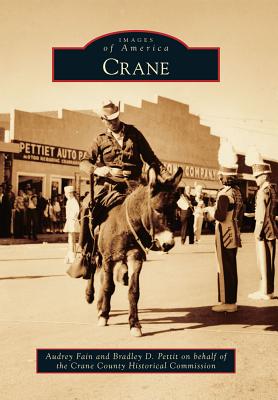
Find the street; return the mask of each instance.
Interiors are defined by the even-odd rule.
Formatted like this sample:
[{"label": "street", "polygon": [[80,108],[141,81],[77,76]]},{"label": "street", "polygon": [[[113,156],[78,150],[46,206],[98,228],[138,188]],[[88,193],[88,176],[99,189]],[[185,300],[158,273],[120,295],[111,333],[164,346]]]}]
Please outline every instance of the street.
[{"label": "street", "polygon": [[[277,369],[278,349],[278,279],[276,274],[276,298],[268,301],[256,301],[248,299],[247,294],[258,289],[259,275],[256,265],[255,245],[252,234],[242,234],[243,248],[238,251],[238,301],[239,309],[237,313],[212,313],[211,306],[217,302],[216,261],[213,236],[203,236],[199,244],[181,246],[180,238],[176,238],[176,247],[168,254],[150,253],[141,273],[141,293],[139,303],[139,313],[143,334],[142,338],[133,338],[129,333],[127,287],[117,285],[112,300],[111,316],[107,327],[97,327],[97,317],[95,301],[91,306],[86,303],[84,294],[86,283],[83,279],[70,279],[65,272],[67,267],[64,263],[66,243],[13,245],[0,247],[0,291],[1,315],[0,319],[1,339],[1,399],[6,400],[49,400],[130,399],[137,400],[150,398],[155,400],[204,399],[276,399],[278,391]],[[97,374],[36,374],[36,348],[112,348],[150,348],[205,348],[209,349],[236,348],[236,374],[230,374]],[[96,289],[99,284],[96,276]]]}]

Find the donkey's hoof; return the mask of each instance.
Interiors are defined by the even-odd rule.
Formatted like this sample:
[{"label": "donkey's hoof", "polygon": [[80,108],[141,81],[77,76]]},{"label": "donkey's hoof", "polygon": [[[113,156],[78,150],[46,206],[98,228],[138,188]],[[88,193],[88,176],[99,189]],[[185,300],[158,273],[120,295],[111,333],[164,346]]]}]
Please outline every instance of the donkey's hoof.
[{"label": "donkey's hoof", "polygon": [[86,291],[86,300],[88,304],[92,304],[94,300],[94,292],[90,291]]},{"label": "donkey's hoof", "polygon": [[107,321],[108,323],[108,320],[107,319],[101,316],[98,318],[98,323],[96,324],[100,327],[103,327],[108,325]]},{"label": "donkey's hoof", "polygon": [[142,335],[142,333],[141,328],[136,327],[132,327],[130,330],[130,332],[131,336],[136,337],[141,337]]}]

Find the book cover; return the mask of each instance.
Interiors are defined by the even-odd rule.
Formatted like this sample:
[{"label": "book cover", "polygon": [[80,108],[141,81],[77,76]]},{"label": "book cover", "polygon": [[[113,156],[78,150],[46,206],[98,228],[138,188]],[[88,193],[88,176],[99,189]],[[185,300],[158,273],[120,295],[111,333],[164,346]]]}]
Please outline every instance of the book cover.
[{"label": "book cover", "polygon": [[[173,0],[157,3],[144,0],[139,2],[86,0],[78,1],[1,0],[0,25],[1,62],[0,147],[1,176],[0,211],[1,350],[1,396],[4,400],[33,398],[38,400],[115,399],[217,399],[221,397],[243,399],[276,398],[277,386],[275,363],[277,356],[277,298],[274,291],[272,299],[250,299],[247,295],[259,288],[260,273],[257,266],[254,230],[254,203],[257,186],[250,166],[245,165],[245,153],[254,144],[272,170],[272,182],[278,183],[277,150],[278,141],[277,98],[278,89],[276,41],[278,4],[274,1]],[[52,220],[49,214],[67,187],[74,186],[81,197],[90,190],[89,177],[79,170],[79,164],[95,138],[105,128],[98,112],[102,100],[112,100],[119,108],[121,120],[136,127],[146,138],[158,158],[173,176],[179,166],[184,170],[178,191],[189,185],[193,202],[201,186],[205,208],[202,234],[191,243],[187,236],[185,244],[180,235],[180,211],[175,216],[175,246],[168,252],[148,252],[140,276],[139,320],[142,326],[142,337],[130,335],[128,287],[117,283],[111,302],[111,309],[107,326],[98,326],[97,300],[100,291],[99,272],[95,277],[96,298],[91,305],[85,299],[86,279],[70,279],[66,273],[67,233],[62,233],[65,220],[65,208],[60,208]],[[212,210],[220,188],[218,156],[219,147],[226,139],[233,145],[238,155],[241,190],[245,209],[242,245],[237,254],[238,289],[237,294],[238,312],[214,313],[211,308],[218,302],[217,267]],[[29,203],[24,200],[24,192],[41,200],[37,220],[30,216]],[[6,191],[10,206],[6,206]],[[34,233],[34,223],[40,231]]]}]

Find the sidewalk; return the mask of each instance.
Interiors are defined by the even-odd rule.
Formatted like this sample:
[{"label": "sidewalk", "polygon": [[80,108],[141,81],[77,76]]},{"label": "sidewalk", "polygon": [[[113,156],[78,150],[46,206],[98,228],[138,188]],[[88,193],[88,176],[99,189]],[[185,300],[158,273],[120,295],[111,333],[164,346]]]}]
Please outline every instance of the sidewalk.
[{"label": "sidewalk", "polygon": [[[12,237],[8,238],[0,238],[0,246],[3,245],[12,245],[29,244],[50,243],[65,243],[68,241],[68,237],[66,233],[46,233],[42,234],[37,234],[38,240],[29,239],[25,237],[21,239],[17,239]],[[209,232],[204,234],[203,233],[202,237],[206,237],[213,236],[213,234]],[[176,239],[179,235],[179,232],[175,232],[175,235]]]},{"label": "sidewalk", "polygon": [[66,243],[68,239],[68,235],[65,233],[46,233],[42,234],[37,234],[38,240],[28,239],[27,237],[19,239],[13,238],[14,237],[8,238],[0,238],[0,245],[13,245],[39,243]]}]

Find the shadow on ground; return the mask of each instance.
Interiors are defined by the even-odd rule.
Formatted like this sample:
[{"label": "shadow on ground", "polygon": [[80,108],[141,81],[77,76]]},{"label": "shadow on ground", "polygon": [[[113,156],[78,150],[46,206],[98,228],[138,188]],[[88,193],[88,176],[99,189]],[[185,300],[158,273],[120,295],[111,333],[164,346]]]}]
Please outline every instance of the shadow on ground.
[{"label": "shadow on ground", "polygon": [[25,279],[33,279],[44,278],[59,277],[63,277],[66,275],[62,274],[58,274],[60,275],[45,275],[23,276],[16,276],[4,277],[0,277],[0,280],[8,280]]},{"label": "shadow on ground", "polygon": [[[271,305],[265,307],[245,306],[239,306],[237,313],[216,313],[211,311],[211,307],[206,306],[204,307],[178,308],[165,308],[141,309],[139,312],[141,315],[140,322],[145,325],[148,324],[167,324],[170,329],[149,333],[145,333],[144,336],[151,336],[161,333],[186,330],[189,329],[199,329],[209,327],[214,327],[226,325],[238,325],[243,332],[246,329],[253,326],[261,326],[263,331],[269,331],[278,332],[278,306],[272,306]],[[111,317],[127,314],[129,313],[126,311],[116,310],[111,312]],[[170,328],[171,324],[185,324],[185,328]],[[109,324],[113,325],[113,319],[111,319]],[[123,323],[115,324],[116,325],[124,325]],[[162,313],[161,317],[156,315]],[[143,315],[142,314],[149,314],[149,316]],[[178,313],[183,315],[175,315]],[[153,318],[152,314],[156,314]]]}]

